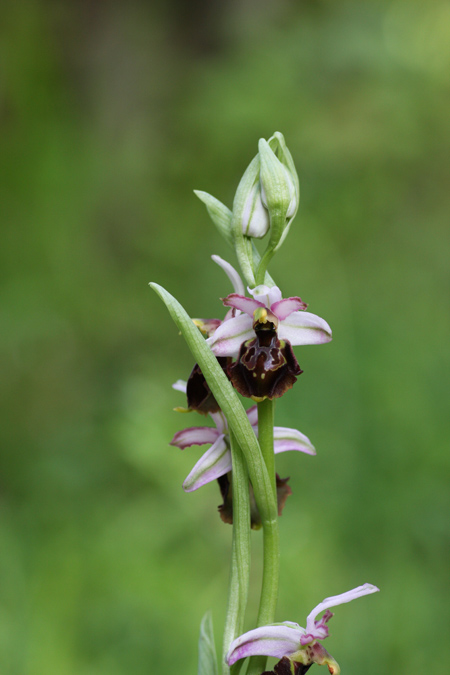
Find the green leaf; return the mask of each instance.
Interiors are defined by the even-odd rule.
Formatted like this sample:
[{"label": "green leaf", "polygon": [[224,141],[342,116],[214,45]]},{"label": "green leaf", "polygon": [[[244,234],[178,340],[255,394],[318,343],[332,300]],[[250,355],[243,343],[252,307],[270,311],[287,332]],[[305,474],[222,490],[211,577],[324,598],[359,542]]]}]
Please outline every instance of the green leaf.
[{"label": "green leaf", "polygon": [[251,426],[246,413],[235,391],[199,330],[179,302],[161,286],[155,283],[150,283],[151,288],[157,293],[166,305],[176,325],[184,337],[195,360],[199,365],[216,400],[226,417],[229,427],[237,438],[245,457],[251,482],[254,488],[255,498],[263,524],[277,520],[277,508],[269,477],[256,436]]},{"label": "green leaf", "polygon": [[199,650],[198,675],[218,675],[217,660],[214,639],[212,617],[211,613],[209,610],[204,616],[201,622],[198,647]]},{"label": "green leaf", "polygon": [[219,232],[231,247],[234,248],[234,241],[232,227],[232,213],[226,206],[213,196],[206,192],[198,190],[193,190],[196,195],[206,206],[208,213]]}]

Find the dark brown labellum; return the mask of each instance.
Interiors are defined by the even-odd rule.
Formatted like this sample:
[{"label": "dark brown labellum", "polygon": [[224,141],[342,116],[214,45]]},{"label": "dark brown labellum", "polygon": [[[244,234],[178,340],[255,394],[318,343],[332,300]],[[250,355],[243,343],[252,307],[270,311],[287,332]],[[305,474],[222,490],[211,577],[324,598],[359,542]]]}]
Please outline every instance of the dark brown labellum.
[{"label": "dark brown labellum", "polygon": [[288,657],[283,657],[274,667],[274,671],[266,671],[261,675],[304,675],[308,671],[312,664],[306,665],[296,662],[291,662]]},{"label": "dark brown labellum", "polygon": [[[190,410],[194,410],[205,415],[218,412],[220,408],[215,399],[198,364],[195,365],[188,379],[186,392],[187,394],[187,405]],[[227,375],[227,368],[231,360],[229,357],[217,357],[218,362]]]},{"label": "dark brown labellum", "polygon": [[241,395],[260,401],[266,398],[273,399],[281,396],[292,387],[298,376],[302,373],[289,341],[279,341],[275,328],[270,323],[262,328],[256,327],[256,337],[242,344],[237,361],[228,367],[228,374],[233,385]]}]

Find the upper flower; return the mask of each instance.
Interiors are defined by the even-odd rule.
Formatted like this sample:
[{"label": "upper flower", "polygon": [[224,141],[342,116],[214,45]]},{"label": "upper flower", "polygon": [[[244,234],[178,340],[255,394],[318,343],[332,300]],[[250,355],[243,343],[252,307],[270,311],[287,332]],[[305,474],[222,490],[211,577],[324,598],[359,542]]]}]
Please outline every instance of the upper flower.
[{"label": "upper flower", "polygon": [[280,288],[275,286],[271,288],[265,285],[260,285],[252,289],[248,289],[253,297],[249,298],[237,293],[232,293],[222,300],[225,305],[243,313],[222,323],[208,340],[209,345],[216,356],[227,356],[234,357],[238,356],[241,344],[255,336],[254,324],[272,323],[277,331],[278,339],[287,341],[292,345],[299,345],[320,344],[328,342],[332,339],[331,329],[326,321],[315,315],[304,311],[307,305],[297,296],[282,299]]},{"label": "upper flower", "polygon": [[[176,433],[170,444],[183,449],[192,445],[212,444],[196,464],[183,483],[183,489],[187,492],[191,492],[231,471],[232,467],[231,452],[229,446],[228,430],[225,417],[221,412],[210,413],[217,427],[191,427]],[[312,455],[316,454],[315,448],[307,437],[298,430],[284,427],[274,427],[274,450],[275,454],[293,450],[299,451]],[[246,413],[256,435],[258,431],[258,422],[257,407],[253,406]],[[173,385],[175,389],[185,392],[186,384],[181,380]]]},{"label": "upper flower", "polygon": [[[342,594],[326,598],[314,608],[307,618],[306,629],[295,623],[287,622],[260,627],[243,634],[232,642],[227,657],[227,661],[230,666],[240,659],[255,655],[264,655],[279,658],[288,657],[292,663],[300,663],[306,666],[315,663],[328,666],[331,675],[339,675],[340,671],[338,664],[316,640],[328,637],[328,621],[333,615],[328,608],[346,603],[357,598],[379,591],[376,586],[367,583]],[[324,610],[327,610],[320,620],[316,620],[317,615]]]}]

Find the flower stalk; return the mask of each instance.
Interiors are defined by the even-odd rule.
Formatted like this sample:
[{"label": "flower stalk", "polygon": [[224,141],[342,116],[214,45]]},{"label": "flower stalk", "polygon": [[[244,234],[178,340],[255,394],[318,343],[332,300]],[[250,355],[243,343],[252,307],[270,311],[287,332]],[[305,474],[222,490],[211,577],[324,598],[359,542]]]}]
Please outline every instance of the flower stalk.
[{"label": "flower stalk", "polygon": [[[318,641],[328,636],[328,622],[332,615],[329,608],[377,591],[375,586],[365,584],[346,593],[327,598],[309,614],[305,629],[291,622],[274,624],[278,593],[280,560],[278,519],[291,488],[275,471],[275,455],[292,449],[315,456],[315,447],[299,430],[274,426],[274,401],[293,387],[302,372],[292,346],[325,344],[332,339],[331,329],[323,318],[305,311],[307,306],[299,296],[284,297],[268,272],[268,265],[286,238],[298,208],[300,196],[299,182],[293,161],[282,134],[277,132],[268,141],[260,139],[257,154],[246,170],[237,189],[232,210],[204,191],[194,191],[205,205],[214,224],[229,246],[235,251],[247,288],[236,270],[219,256],[211,256],[227,275],[235,291],[222,299],[227,310],[223,319],[191,319],[179,302],[159,284],[149,284],[163,301],[191,351],[195,364],[187,383],[180,380],[173,387],[187,394],[187,408],[177,408],[182,412],[196,411],[213,419],[215,426],[192,426],[176,433],[170,444],[182,449],[195,445],[210,445],[183,482],[183,489],[189,493],[212,481],[218,481],[224,502],[219,508],[222,521],[233,524],[228,600],[222,646],[221,675],[237,675],[245,658],[250,657],[246,675],[261,675],[266,667],[267,655],[281,658],[272,675],[302,675],[314,664],[327,666],[330,673],[340,675],[339,665]],[[263,570],[259,608],[255,628],[243,634],[251,571],[251,528],[263,530]],[[207,614],[202,623],[199,645],[199,675],[216,675],[217,669],[211,619]],[[253,240],[267,237],[266,248],[261,256]],[[245,410],[238,395],[254,401],[257,405]],[[325,613],[319,620],[315,617],[325,609]]]},{"label": "flower stalk", "polygon": [[267,398],[257,404],[258,412],[258,438],[261,450],[272,485],[274,495],[276,495],[275,464],[274,443],[274,401]]},{"label": "flower stalk", "polygon": [[223,640],[222,671],[223,675],[229,675],[229,668],[226,658],[232,642],[243,630],[244,620],[247,603],[250,578],[251,545],[250,534],[250,511],[248,474],[244,457],[235,435],[231,432],[230,439],[233,475],[232,486],[233,520],[232,549],[228,602]]}]

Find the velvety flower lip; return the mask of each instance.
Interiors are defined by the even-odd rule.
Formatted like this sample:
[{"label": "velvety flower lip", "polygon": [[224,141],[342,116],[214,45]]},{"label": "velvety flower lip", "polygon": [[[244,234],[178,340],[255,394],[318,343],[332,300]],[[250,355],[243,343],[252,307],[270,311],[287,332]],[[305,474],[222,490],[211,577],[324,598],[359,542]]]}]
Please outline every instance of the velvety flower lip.
[{"label": "velvety flower lip", "polygon": [[[309,657],[314,662],[314,650],[306,651],[313,642],[318,639],[323,639],[328,636],[328,628],[326,624],[333,614],[328,609],[332,607],[349,602],[357,598],[379,591],[376,586],[366,583],[361,586],[339,595],[326,598],[314,608],[308,616],[306,629],[294,623],[288,622],[260,627],[243,634],[233,641],[227,655],[227,661],[230,666],[240,659],[255,655],[264,655],[279,658],[301,654],[305,660],[301,661],[307,666]],[[322,610],[327,610],[324,616],[316,622],[316,617]]]},{"label": "velvety flower lip", "polygon": [[[255,337],[242,343],[236,361],[227,367],[227,374],[234,388],[242,395],[259,402],[267,398],[271,400],[280,397],[293,386],[302,371],[297,361],[291,345],[288,341],[279,341],[274,321],[279,322],[276,317],[264,308],[259,308],[255,313]],[[231,357],[217,357],[217,359],[226,358]]]},{"label": "velvety flower lip", "polygon": [[216,356],[224,356],[237,357],[242,343],[254,337],[255,333],[253,328],[254,312],[259,308],[265,308],[275,316],[279,323],[277,330],[278,340],[288,340],[292,345],[322,344],[328,342],[332,339],[332,332],[327,322],[316,315],[305,311],[307,306],[299,297],[295,296],[283,299],[279,288],[260,285],[253,289],[249,289],[252,299],[238,293],[232,293],[222,300],[224,305],[244,313],[222,323],[207,341]]},{"label": "velvety flower lip", "polygon": [[[184,449],[193,445],[202,445],[208,443],[213,444],[198,461],[183,483],[183,489],[187,492],[191,492],[231,471],[232,467],[231,454],[228,443],[228,431],[225,416],[220,412],[215,413],[209,413],[216,426],[212,427],[190,427],[176,433],[169,444]],[[309,438],[297,430],[284,427],[274,427],[274,452],[277,454],[288,451],[296,451],[315,456],[316,451]],[[253,406],[246,412],[256,436],[258,433],[258,426],[257,406]],[[177,390],[186,393],[186,383],[179,379],[172,387]]]}]

